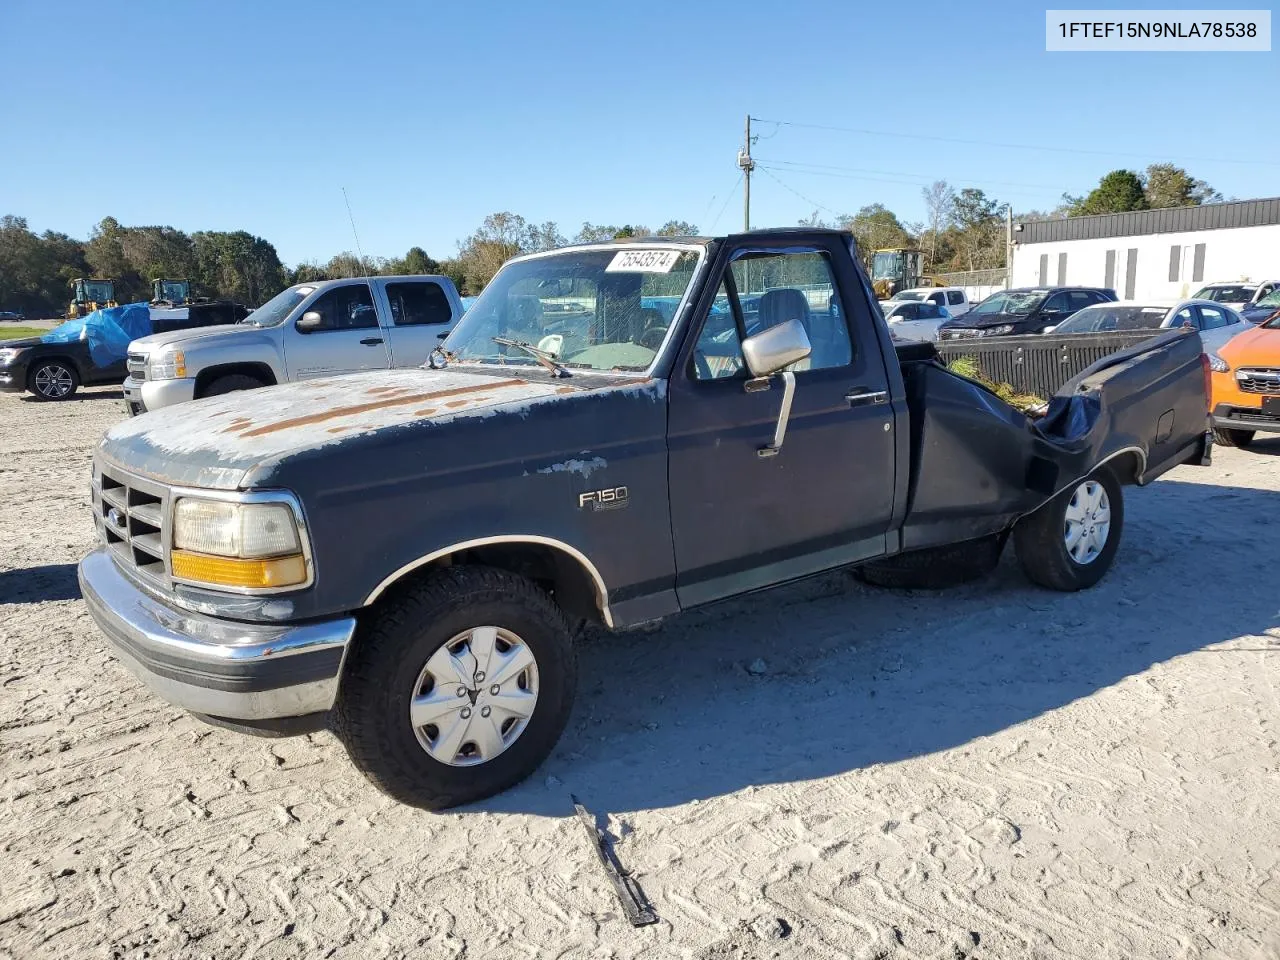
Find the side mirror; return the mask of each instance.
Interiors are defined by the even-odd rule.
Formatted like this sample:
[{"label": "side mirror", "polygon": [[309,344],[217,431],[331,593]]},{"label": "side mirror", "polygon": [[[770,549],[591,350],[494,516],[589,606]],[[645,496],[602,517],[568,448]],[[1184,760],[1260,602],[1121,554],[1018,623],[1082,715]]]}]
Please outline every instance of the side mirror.
[{"label": "side mirror", "polygon": [[295,329],[299,332],[304,334],[313,332],[322,328],[324,324],[324,318],[318,311],[307,311],[295,322]]},{"label": "side mirror", "polygon": [[743,341],[742,350],[748,368],[753,377],[767,377],[809,356],[812,348],[803,324],[796,318],[776,325]]}]

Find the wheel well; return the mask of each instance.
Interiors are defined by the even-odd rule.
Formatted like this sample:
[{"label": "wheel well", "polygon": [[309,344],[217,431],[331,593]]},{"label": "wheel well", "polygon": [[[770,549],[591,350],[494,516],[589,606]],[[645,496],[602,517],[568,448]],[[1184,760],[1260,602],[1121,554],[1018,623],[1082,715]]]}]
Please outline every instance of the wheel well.
[{"label": "wheel well", "polygon": [[64,355],[52,355],[41,357],[28,363],[27,382],[30,383],[39,367],[51,361],[61,362],[73,371],[78,379],[83,383],[84,377],[79,364],[70,356]]},{"label": "wheel well", "polygon": [[196,376],[195,397],[201,397],[206,389],[215,381],[223,376],[239,374],[249,376],[260,381],[265,385],[274,385],[277,381],[273,371],[268,364],[260,362],[245,362],[216,365],[202,370]]},{"label": "wheel well", "polygon": [[393,594],[446,566],[465,565],[485,566],[504,570],[526,577],[548,593],[571,621],[586,621],[599,624],[606,624],[605,606],[608,600],[592,573],[578,558],[562,549],[544,543],[518,541],[493,543],[467,547],[437,557],[408,571],[376,593],[375,597]]},{"label": "wheel well", "polygon": [[1127,450],[1108,460],[1107,465],[1121,485],[1138,484],[1145,469],[1145,459],[1137,450]]}]

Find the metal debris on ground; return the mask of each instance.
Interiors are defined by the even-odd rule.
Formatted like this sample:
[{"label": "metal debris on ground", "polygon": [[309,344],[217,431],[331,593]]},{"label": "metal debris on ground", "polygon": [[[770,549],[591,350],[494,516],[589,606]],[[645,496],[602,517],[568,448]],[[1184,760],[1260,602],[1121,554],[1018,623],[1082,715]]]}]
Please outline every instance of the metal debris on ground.
[{"label": "metal debris on ground", "polygon": [[606,834],[600,829],[593,814],[584,807],[575,796],[571,796],[575,813],[588,832],[594,851],[609,877],[626,915],[632,926],[638,927],[656,923],[659,919],[638,884],[619,862]]}]

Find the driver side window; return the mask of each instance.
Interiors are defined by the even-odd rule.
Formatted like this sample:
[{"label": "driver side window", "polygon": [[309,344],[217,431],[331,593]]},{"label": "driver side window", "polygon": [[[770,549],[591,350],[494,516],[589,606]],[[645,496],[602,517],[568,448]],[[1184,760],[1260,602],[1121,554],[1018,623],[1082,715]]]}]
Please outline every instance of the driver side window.
[{"label": "driver side window", "polygon": [[1068,298],[1066,293],[1058,293],[1051,296],[1045,304],[1042,310],[1043,313],[1063,313],[1068,312],[1069,308],[1068,303]]},{"label": "driver side window", "polygon": [[368,284],[363,283],[349,284],[329,290],[307,307],[306,312],[318,312],[324,320],[313,332],[354,329],[377,328],[378,321]]},{"label": "driver side window", "polygon": [[744,375],[745,365],[741,348],[741,339],[726,283],[722,283],[704,324],[694,351],[693,360],[693,377],[699,380],[731,379]]}]

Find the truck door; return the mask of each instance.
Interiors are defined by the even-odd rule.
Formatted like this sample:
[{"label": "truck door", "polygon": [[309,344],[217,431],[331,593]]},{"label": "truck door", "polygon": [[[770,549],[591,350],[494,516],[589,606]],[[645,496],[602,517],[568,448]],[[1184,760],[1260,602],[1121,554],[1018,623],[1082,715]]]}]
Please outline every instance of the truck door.
[{"label": "truck door", "polygon": [[439,283],[431,280],[407,280],[386,283],[384,287],[390,324],[385,328],[389,339],[391,366],[403,368],[420,366],[426,362],[431,352],[447,336],[456,318],[448,297]]},{"label": "truck door", "polygon": [[[284,331],[285,366],[290,381],[374,369],[385,369],[389,364],[385,333],[379,322],[368,281],[361,280],[323,290]],[[314,313],[320,316],[317,326],[308,326],[302,320]]]},{"label": "truck door", "polygon": [[[684,607],[885,553],[893,505],[895,440],[887,374],[870,312],[847,251],[834,237],[826,247],[752,245],[727,254],[714,299],[701,302],[669,382],[668,444],[670,496],[679,601]],[[745,337],[791,319],[801,320],[808,333],[813,353],[795,365],[795,391],[781,450],[768,452],[780,416],[785,385],[782,375],[753,380],[747,371],[740,344]],[[757,304],[755,316],[747,323],[740,303],[751,297]]]}]

